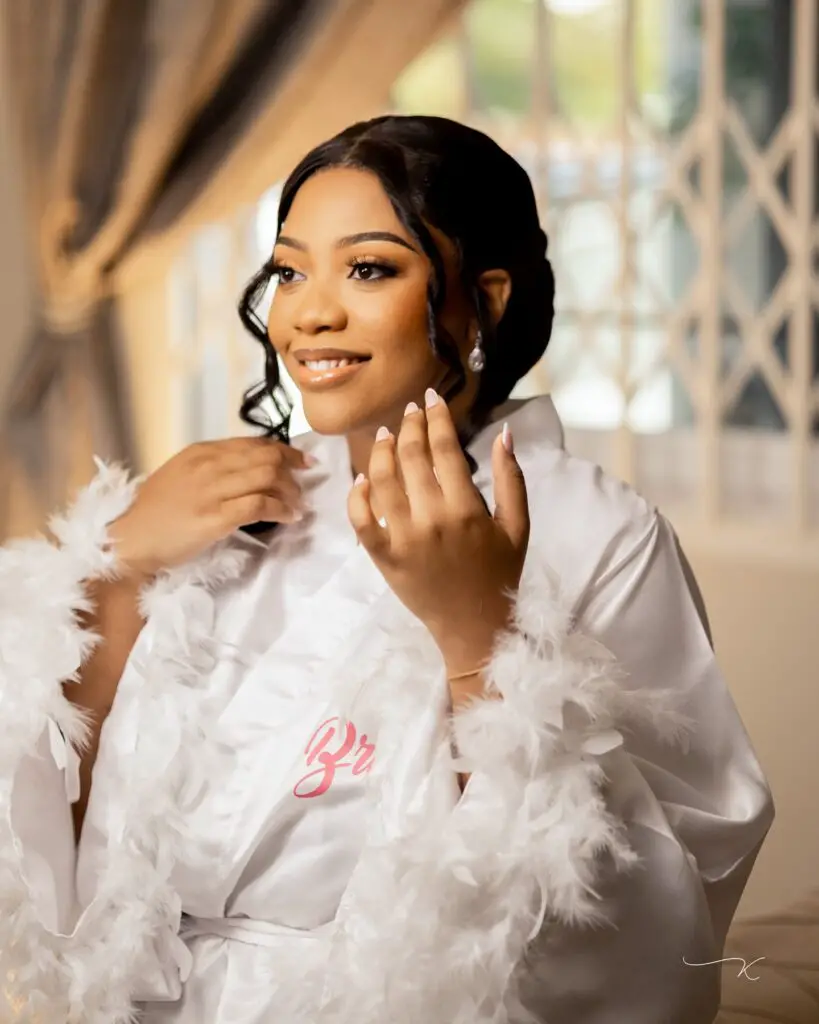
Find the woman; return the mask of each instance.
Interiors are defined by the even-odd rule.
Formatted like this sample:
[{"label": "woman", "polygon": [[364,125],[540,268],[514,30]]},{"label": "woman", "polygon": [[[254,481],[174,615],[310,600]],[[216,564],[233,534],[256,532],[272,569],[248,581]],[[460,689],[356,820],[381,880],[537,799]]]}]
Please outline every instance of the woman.
[{"label": "woman", "polygon": [[[509,403],[510,389],[543,355],[551,331],[553,283],[531,186],[524,170],[484,135],[444,119],[387,117],[354,126],[308,155],[284,185],[275,253],[245,294],[241,313],[266,350],[266,383],[247,395],[242,415],[269,435],[194,445],[142,483],[106,465],[67,516],[50,524],[58,542],[11,545],[2,554],[3,729],[2,976],[15,1019],[100,1024],[127,1020],[133,1002],[151,1024],[570,1022],[574,1024],[704,1024],[716,1013],[723,938],[773,814],[769,791],[718,669],[668,523],[632,491],[564,451],[561,427],[548,398]],[[296,380],[312,431],[290,447],[277,356]],[[255,312],[273,278],[277,284],[266,327]]]}]

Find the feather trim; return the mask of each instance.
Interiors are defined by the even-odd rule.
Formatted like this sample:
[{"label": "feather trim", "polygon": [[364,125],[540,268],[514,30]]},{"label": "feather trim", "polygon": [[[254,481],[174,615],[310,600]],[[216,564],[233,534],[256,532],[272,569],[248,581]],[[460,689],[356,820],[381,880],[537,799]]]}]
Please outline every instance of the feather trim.
[{"label": "feather trim", "polygon": [[[570,607],[533,549],[516,602],[516,626],[500,640],[486,673],[487,688],[503,698],[477,700],[451,720],[460,756],[453,760],[450,736],[442,729],[426,759],[404,749],[405,725],[447,694],[439,656],[422,626],[388,594],[371,643],[342,659],[335,678],[345,706],[372,718],[383,756],[370,778],[375,798],[369,833],[334,926],[318,937],[301,969],[271,978],[271,1011],[290,1024],[418,1024],[535,1024],[518,995],[529,942],[554,920],[579,926],[599,926],[607,915],[595,891],[598,863],[604,856],[625,872],[639,862],[605,803],[605,760],[631,722],[648,720],[659,736],[679,740],[688,724],[676,710],[674,691],[628,692],[610,656],[600,645],[575,631]],[[240,574],[247,554],[224,542],[197,561],[164,576],[141,598],[153,626],[150,648],[143,656],[137,713],[151,728],[136,726],[137,749],[118,763],[119,821],[107,823],[112,843],[94,900],[69,936],[55,936],[38,921],[24,883],[18,847],[9,835],[0,836],[0,979],[14,984],[21,1018],[47,1024],[125,1024],[133,1020],[134,985],[164,971],[168,999],[179,997],[190,955],[177,937],[181,907],[170,876],[176,862],[205,862],[210,852],[189,836],[185,824],[206,784],[225,768],[216,726],[220,699],[207,688],[219,641],[214,642],[213,586]],[[74,677],[95,638],[77,628],[75,614],[84,607],[81,580],[90,573],[116,571],[102,528],[113,510],[103,508],[105,469],[67,519],[56,523],[64,549],[23,545],[0,554],[3,737],[14,745],[0,744],[2,828],[9,829],[8,802],[15,768],[52,716],[73,742],[82,730],[59,682]],[[397,758],[419,762],[415,780],[396,770]],[[455,774],[459,770],[472,773],[466,792],[458,800]],[[131,484],[116,480],[121,506],[132,498]],[[18,578],[29,580],[23,602],[17,599]]]},{"label": "feather trim", "polygon": [[117,562],[105,528],[131,504],[138,484],[119,469],[97,462],[99,473],[65,517],[57,517],[49,524],[61,547],[40,540],[19,542],[0,550],[0,800],[0,991],[17,1019],[49,1024],[125,1024],[134,1020],[135,985],[155,975],[159,965],[172,963],[168,986],[179,989],[190,955],[177,936],[181,913],[180,900],[171,883],[173,865],[192,854],[193,844],[186,843],[186,818],[201,793],[203,781],[219,770],[223,753],[215,734],[216,700],[201,692],[215,661],[213,637],[214,603],[207,587],[240,574],[247,554],[222,544],[180,570],[165,573],[140,595],[143,610],[152,616],[154,644],[142,663],[139,712],[149,727],[137,729],[136,750],[118,761],[118,821],[108,821],[110,846],[93,901],[83,911],[70,935],[54,934],[39,920],[23,869],[23,852],[12,828],[10,808],[13,783],[22,758],[35,747],[50,718],[56,722],[72,748],[86,736],[82,715],[64,696],[62,682],[77,679],[78,670],[99,637],[77,625],[77,614],[91,607],[82,585],[88,578],[116,576]]},{"label": "feather trim", "polygon": [[[477,700],[452,716],[459,756],[453,760],[449,738],[442,737],[423,799],[406,808],[395,833],[376,833],[385,820],[397,821],[394,806],[401,796],[390,788],[388,768],[383,775],[380,814],[344,902],[340,934],[335,939],[322,1012],[313,1018],[329,1024],[416,1024],[535,1024],[539,1021],[522,1004],[517,994],[528,945],[553,920],[579,927],[601,925],[608,917],[594,887],[601,858],[609,858],[618,871],[632,870],[640,861],[627,842],[622,824],[607,810],[604,795],[606,754],[623,744],[622,727],[647,718],[662,737],[677,741],[690,723],[674,708],[678,698],[670,689],[647,702],[644,691],[629,693],[611,656],[599,643],[575,631],[571,611],[549,572],[532,555],[516,603],[515,627],[499,641],[486,674],[487,689],[503,697]],[[389,702],[393,739],[381,747],[400,749],[401,722],[406,722],[414,699],[430,699],[418,687],[420,638],[408,623],[389,633],[407,644],[390,649]],[[440,797],[457,770],[472,773],[463,796],[455,804]]]}]

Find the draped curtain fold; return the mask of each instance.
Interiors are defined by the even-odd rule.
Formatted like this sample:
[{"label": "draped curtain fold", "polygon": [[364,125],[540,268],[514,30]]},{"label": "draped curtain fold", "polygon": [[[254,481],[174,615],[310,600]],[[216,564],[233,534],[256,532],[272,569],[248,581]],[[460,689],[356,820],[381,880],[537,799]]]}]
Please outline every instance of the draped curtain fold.
[{"label": "draped curtain fold", "polygon": [[[36,318],[2,420],[4,515],[15,486],[29,490],[40,522],[93,474],[92,454],[124,460],[139,471],[128,409],[128,392],[117,336],[117,274],[175,230],[190,230],[201,218],[229,210],[229,201],[256,195],[276,178],[258,179],[260,173],[277,173],[326,131],[382,109],[394,77],[464,0],[416,0],[411,5],[384,0],[82,0],[27,0],[0,5],[0,34],[7,49],[8,89],[19,136],[37,289]],[[0,536],[8,533],[8,521],[0,521]],[[380,57],[371,51],[380,40]]]}]

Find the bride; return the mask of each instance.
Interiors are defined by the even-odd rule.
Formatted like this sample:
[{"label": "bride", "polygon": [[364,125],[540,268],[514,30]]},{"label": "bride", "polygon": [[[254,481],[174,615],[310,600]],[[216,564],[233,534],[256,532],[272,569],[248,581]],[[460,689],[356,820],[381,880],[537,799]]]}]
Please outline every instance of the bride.
[{"label": "bride", "polygon": [[[53,537],[12,543],[0,551],[0,997],[2,1021],[177,1024],[522,1024],[705,1024],[716,1015],[724,937],[773,814],[768,787],[714,658],[701,602],[666,519],[628,487],[567,452],[551,399],[510,402],[511,389],[544,355],[552,325],[554,283],[530,181],[519,165],[483,134],[442,118],[386,117],[355,125],[307,154],[283,187],[275,249],[242,298],[241,316],[264,350],[265,380],[245,396],[241,415],[262,434],[187,447],[145,480],[99,462],[96,478],[51,525]],[[290,441],[281,363],[297,385],[312,432]],[[275,294],[265,323],[257,312],[269,290]]]}]

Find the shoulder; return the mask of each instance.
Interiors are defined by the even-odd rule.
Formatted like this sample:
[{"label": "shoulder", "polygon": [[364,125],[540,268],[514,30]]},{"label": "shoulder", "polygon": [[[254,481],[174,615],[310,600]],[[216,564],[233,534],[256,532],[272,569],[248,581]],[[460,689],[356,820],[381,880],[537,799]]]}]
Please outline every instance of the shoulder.
[{"label": "shoulder", "polygon": [[497,409],[492,422],[479,436],[471,448],[480,466],[476,480],[488,502],[491,498],[491,446],[503,420],[508,420],[514,437],[517,457],[526,480],[531,523],[530,554],[548,563],[559,576],[566,591],[579,597],[591,587],[615,575],[627,562],[657,540],[663,522],[655,507],[632,487],[604,471],[600,466],[566,451],[563,427],[550,396],[540,396],[511,402]]},{"label": "shoulder", "polygon": [[607,473],[598,465],[550,445],[534,446],[520,460],[528,486],[531,526],[530,548],[544,558],[560,576],[568,590],[578,597],[591,587],[605,582],[656,541],[662,520],[656,508],[631,486]]}]

